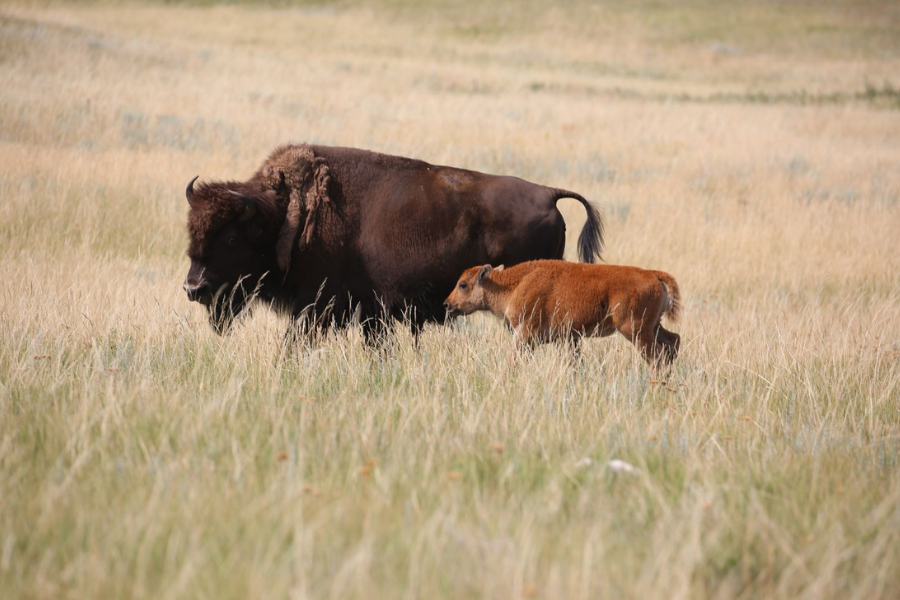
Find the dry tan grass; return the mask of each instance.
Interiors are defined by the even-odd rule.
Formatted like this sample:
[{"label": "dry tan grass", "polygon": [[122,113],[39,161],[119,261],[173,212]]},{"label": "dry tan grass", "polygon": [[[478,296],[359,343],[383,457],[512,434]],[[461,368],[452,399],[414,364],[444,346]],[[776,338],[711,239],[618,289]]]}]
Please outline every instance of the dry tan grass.
[{"label": "dry tan grass", "polygon": [[[724,10],[714,3],[410,4],[387,2],[296,7],[111,4],[16,4],[0,7],[0,275],[0,590],[9,598],[331,597],[336,598],[892,598],[900,595],[900,426],[900,115],[891,77],[900,71],[898,15],[891,3],[749,4]],[[685,297],[682,355],[669,382],[656,384],[624,339],[592,340],[577,364],[557,346],[518,355],[505,329],[486,317],[426,330],[417,347],[403,329],[375,351],[353,330],[291,349],[280,345],[286,323],[262,308],[226,338],[216,337],[179,287],[187,268],[183,186],[191,178],[247,177],[274,146],[292,140],[359,146],[571,188],[598,202],[608,218],[607,261],[664,269],[678,277]],[[563,206],[573,233],[584,216],[575,202]],[[634,474],[613,472],[606,464],[617,457],[637,467]]]}]

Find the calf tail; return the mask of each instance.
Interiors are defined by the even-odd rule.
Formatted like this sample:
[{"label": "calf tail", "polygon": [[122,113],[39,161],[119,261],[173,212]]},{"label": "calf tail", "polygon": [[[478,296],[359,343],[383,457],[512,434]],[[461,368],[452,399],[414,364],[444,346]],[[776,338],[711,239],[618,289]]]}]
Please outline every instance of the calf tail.
[{"label": "calf tail", "polygon": [[604,229],[602,217],[599,209],[579,194],[564,189],[553,189],[554,194],[553,198],[554,202],[562,198],[572,198],[582,203],[587,213],[587,220],[578,239],[578,250],[581,261],[587,263],[593,263],[595,258],[602,260],[603,238]]},{"label": "calf tail", "polygon": [[681,308],[681,300],[679,287],[677,282],[673,276],[667,273],[659,271],[653,271],[653,273],[664,286],[665,294],[663,313],[670,321],[675,322],[678,320]]}]

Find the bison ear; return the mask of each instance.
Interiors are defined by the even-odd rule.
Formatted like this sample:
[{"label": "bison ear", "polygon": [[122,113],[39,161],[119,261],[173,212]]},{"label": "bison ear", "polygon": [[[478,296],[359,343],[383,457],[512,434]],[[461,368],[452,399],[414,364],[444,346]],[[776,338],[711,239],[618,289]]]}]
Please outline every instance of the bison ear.
[{"label": "bison ear", "polygon": [[194,194],[193,185],[195,181],[199,178],[199,175],[192,178],[186,187],[186,197],[188,202],[190,206],[194,207]]},{"label": "bison ear", "polygon": [[492,269],[496,272],[500,272],[504,270],[505,269],[505,265],[500,265]]},{"label": "bison ear", "polygon": [[248,196],[232,190],[228,190],[229,193],[241,199],[244,203],[244,209],[240,217],[240,222],[246,222],[253,218],[257,210],[257,204],[255,200]]},{"label": "bison ear", "polygon": [[491,272],[492,268],[490,264],[485,264],[487,265],[482,266],[476,276],[476,281],[479,282],[486,278]]}]

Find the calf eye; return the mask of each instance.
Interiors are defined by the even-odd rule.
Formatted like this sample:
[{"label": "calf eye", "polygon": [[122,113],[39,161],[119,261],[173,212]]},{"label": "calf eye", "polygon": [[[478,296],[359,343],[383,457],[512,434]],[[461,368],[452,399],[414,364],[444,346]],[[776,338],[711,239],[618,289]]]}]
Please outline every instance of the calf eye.
[{"label": "calf eye", "polygon": [[464,290],[467,288],[467,283],[464,281],[459,283],[459,289]]}]

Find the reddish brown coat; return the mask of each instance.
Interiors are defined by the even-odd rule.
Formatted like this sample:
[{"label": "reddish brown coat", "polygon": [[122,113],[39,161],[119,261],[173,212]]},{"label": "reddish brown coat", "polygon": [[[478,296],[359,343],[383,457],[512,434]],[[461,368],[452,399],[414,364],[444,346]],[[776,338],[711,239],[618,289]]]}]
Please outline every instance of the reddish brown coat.
[{"label": "reddish brown coat", "polygon": [[610,335],[617,331],[635,344],[649,364],[671,363],[677,355],[681,337],[661,327],[661,319],[665,314],[672,322],[677,319],[680,303],[680,293],[676,280],[668,273],[629,266],[595,265],[554,260],[540,260],[522,263],[507,269],[486,265],[466,270],[444,304],[449,314],[469,314],[476,311],[487,310],[507,321],[520,341],[528,345],[562,339],[577,342],[583,337]]}]

